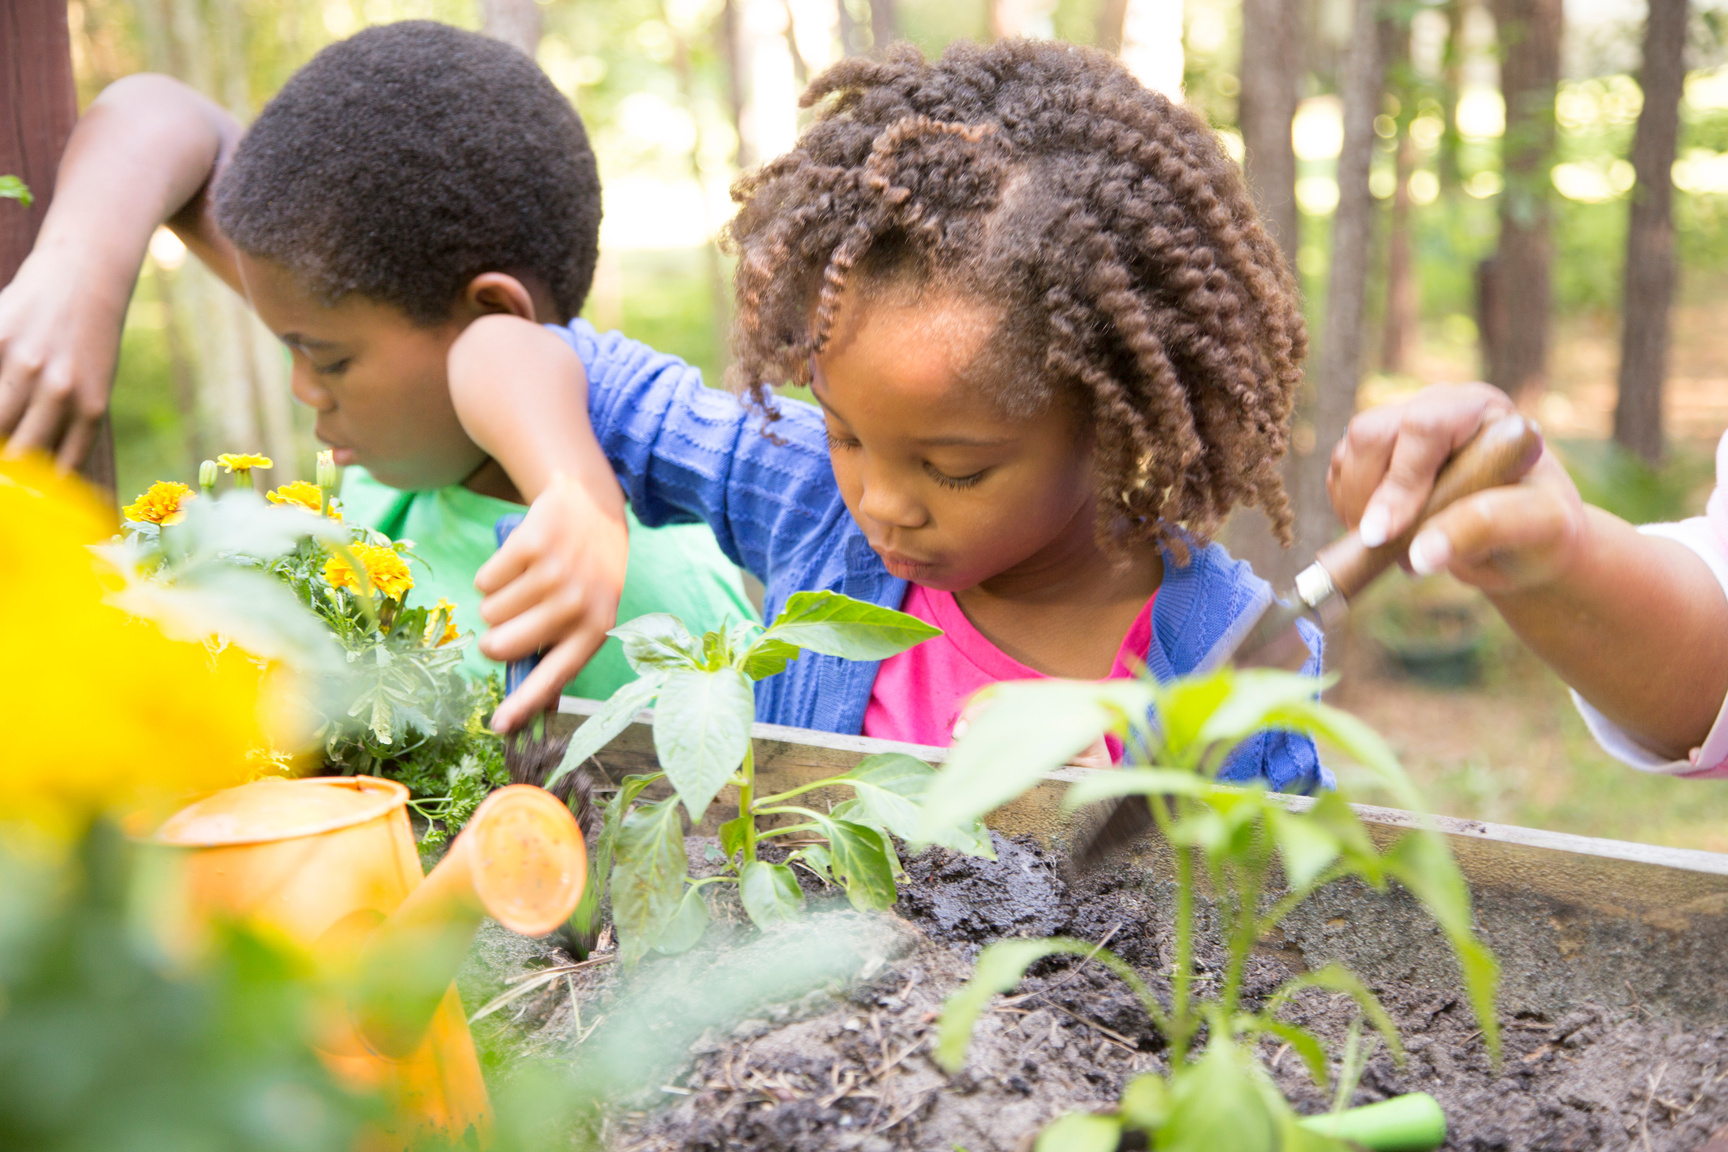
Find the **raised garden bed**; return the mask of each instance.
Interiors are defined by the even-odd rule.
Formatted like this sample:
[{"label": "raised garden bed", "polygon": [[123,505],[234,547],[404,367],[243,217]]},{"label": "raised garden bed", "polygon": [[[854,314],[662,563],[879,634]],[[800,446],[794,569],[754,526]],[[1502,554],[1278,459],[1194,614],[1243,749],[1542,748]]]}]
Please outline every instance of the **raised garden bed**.
[{"label": "raised garden bed", "polygon": [[[1065,784],[1089,770],[1068,769],[992,816],[1000,858],[994,864],[936,849],[908,861],[897,917],[825,910],[766,936],[751,930],[729,892],[713,902],[724,929],[690,955],[645,960],[637,983],[602,961],[561,975],[475,1025],[502,1081],[530,1057],[581,1054],[636,1050],[640,1080],[610,1114],[607,1142],[618,1149],[1018,1149],[1059,1112],[1111,1105],[1130,1075],[1162,1066],[1160,1042],[1129,994],[1096,963],[1048,960],[983,1019],[966,1068],[950,1078],[929,1059],[940,1004],[967,977],[980,945],[1005,937],[1067,934],[1108,943],[1158,988],[1169,963],[1169,852],[1155,840],[1102,875],[1070,883],[1058,867],[1069,826],[1058,805]],[[1728,857],[1440,819],[1473,891],[1481,934],[1501,959],[1505,1058],[1492,1068],[1439,932],[1408,896],[1335,885],[1307,903],[1255,959],[1250,992],[1334,959],[1347,963],[1372,983],[1399,1025],[1409,1053],[1403,1069],[1370,1044],[1353,1103],[1426,1089],[1447,1107],[1454,1149],[1697,1149],[1728,1115]],[[872,752],[898,749],[939,761],[941,751],[757,725],[757,778],[775,790],[833,774]],[[569,960],[552,948],[489,931],[462,978],[470,1011],[533,969]],[[1298,1000],[1296,1016],[1330,1041],[1344,1037],[1357,1012],[1347,999],[1311,991]],[[613,779],[654,766],[651,736],[641,723],[626,730],[598,759]],[[1262,1052],[1286,1093],[1307,1112],[1330,1105],[1293,1056],[1267,1041]],[[1359,808],[1378,836],[1392,837],[1411,817],[1389,809]],[[725,812],[725,796],[688,843],[697,868]],[[567,700],[571,722],[594,705]],[[813,899],[822,884],[802,876]]]}]

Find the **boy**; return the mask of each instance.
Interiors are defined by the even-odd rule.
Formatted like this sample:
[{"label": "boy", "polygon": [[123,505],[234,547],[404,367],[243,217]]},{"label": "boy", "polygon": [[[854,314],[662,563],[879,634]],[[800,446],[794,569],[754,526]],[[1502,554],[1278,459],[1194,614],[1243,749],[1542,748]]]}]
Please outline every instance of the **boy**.
[{"label": "boy", "polygon": [[[595,162],[578,116],[534,64],[510,46],[440,24],[411,22],[370,29],[326,49],[294,75],[247,132],[218,107],[166,77],[136,76],[115,83],[94,102],[69,141],[53,203],[33,253],[0,298],[0,430],[7,454],[53,446],[63,467],[81,460],[108,396],[127,300],[151,232],[163,222],[249,302],[292,353],[294,394],[318,412],[317,433],[345,468],[343,497],[349,517],[412,541],[432,570],[416,577],[428,601],[441,595],[456,602],[458,626],[492,625],[478,652],[499,661],[547,650],[541,666],[499,710],[493,724],[507,731],[553,699],[559,687],[602,699],[631,676],[617,644],[603,635],[616,618],[668,610],[699,632],[752,614],[735,571],[699,524],[647,530],[629,520],[617,482],[580,434],[490,397],[510,385],[487,363],[451,362],[450,347],[475,318],[499,313],[563,325],[579,312],[593,276],[601,204]],[[521,502],[531,503],[526,521],[485,571],[483,604],[471,582],[492,552],[495,519]]]}]

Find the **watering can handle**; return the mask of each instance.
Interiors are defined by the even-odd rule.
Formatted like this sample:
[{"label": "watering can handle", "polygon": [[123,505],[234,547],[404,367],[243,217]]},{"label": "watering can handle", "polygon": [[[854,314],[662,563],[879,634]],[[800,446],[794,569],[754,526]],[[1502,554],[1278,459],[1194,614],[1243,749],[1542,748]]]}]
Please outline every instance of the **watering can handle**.
[{"label": "watering can handle", "polygon": [[[504,688],[506,697],[511,695],[537,666],[544,652],[537,652],[533,655],[508,662],[506,667]],[[513,532],[524,521],[524,513],[506,513],[495,522],[495,534],[496,546],[501,548]]]}]

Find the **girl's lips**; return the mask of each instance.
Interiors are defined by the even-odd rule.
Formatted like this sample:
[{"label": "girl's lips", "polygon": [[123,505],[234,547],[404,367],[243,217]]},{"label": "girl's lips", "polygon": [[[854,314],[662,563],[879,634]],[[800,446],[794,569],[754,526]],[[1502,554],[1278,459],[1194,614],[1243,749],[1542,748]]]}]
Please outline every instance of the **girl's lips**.
[{"label": "girl's lips", "polygon": [[899,579],[914,580],[933,571],[938,566],[932,562],[914,560],[893,552],[879,552],[879,556],[892,575]]},{"label": "girl's lips", "polygon": [[352,449],[343,447],[331,448],[333,462],[340,467],[350,466],[356,462],[356,453]]}]

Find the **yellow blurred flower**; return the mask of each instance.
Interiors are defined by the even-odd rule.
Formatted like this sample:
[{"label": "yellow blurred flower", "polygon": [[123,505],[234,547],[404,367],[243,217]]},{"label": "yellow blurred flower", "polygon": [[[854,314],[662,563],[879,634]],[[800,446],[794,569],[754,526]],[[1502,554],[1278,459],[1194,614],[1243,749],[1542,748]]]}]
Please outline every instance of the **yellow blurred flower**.
[{"label": "yellow blurred flower", "polygon": [[[440,647],[459,638],[459,633],[454,620],[456,606],[447,599],[441,598],[428,614],[423,644],[432,647]],[[438,628],[442,620],[442,631]]]},{"label": "yellow blurred flower", "polygon": [[248,754],[267,743],[260,721],[260,675],[250,657],[235,648],[212,655],[203,644],[170,641],[155,626],[102,603],[108,582],[88,547],[115,532],[114,518],[78,479],[57,477],[45,457],[0,462],[0,603],[29,608],[9,614],[0,636],[0,698],[6,699],[7,729],[0,761],[0,829],[28,827],[57,836],[70,836],[98,814],[166,813],[191,798],[249,779]]},{"label": "yellow blurred flower", "polygon": [[132,503],[121,510],[126,519],[160,525],[177,523],[185,517],[185,503],[197,498],[188,485],[171,481],[160,481],[153,484]]},{"label": "yellow blurred flower", "polygon": [[[355,543],[351,550],[364,568],[372,587],[391,599],[400,600],[413,586],[414,582],[407,565],[398,553],[389,547]],[[359,588],[359,582],[347,561],[340,556],[333,556],[325,563],[324,578],[334,588]]]},{"label": "yellow blurred flower", "polygon": [[[266,498],[274,504],[298,506],[318,514],[322,501],[322,493],[318,485],[305,481],[296,481],[280,486],[266,494]],[[327,514],[333,518],[340,518],[334,507],[327,509]]]},{"label": "yellow blurred flower", "polygon": [[236,454],[226,453],[218,456],[217,461],[227,472],[246,472],[254,468],[273,468],[272,458],[257,454]]}]

